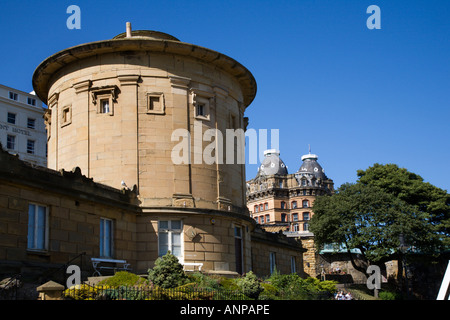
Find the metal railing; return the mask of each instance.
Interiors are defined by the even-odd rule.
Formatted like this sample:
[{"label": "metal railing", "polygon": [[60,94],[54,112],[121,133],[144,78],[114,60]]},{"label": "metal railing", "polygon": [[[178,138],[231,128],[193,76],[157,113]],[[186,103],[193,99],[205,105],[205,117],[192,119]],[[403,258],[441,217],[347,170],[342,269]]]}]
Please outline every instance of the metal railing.
[{"label": "metal railing", "polygon": [[17,274],[9,278],[7,282],[1,285],[0,290],[0,300],[16,300],[17,298],[17,293],[18,289],[21,285],[21,280],[22,276],[21,274]]},{"label": "metal railing", "polygon": [[202,288],[184,288],[182,287],[166,289],[158,287],[151,287],[147,286],[139,287],[132,287],[122,286],[118,287],[98,286],[92,286],[83,284],[66,289],[63,293],[63,298],[69,300],[248,300],[248,298],[239,291],[233,290]]}]

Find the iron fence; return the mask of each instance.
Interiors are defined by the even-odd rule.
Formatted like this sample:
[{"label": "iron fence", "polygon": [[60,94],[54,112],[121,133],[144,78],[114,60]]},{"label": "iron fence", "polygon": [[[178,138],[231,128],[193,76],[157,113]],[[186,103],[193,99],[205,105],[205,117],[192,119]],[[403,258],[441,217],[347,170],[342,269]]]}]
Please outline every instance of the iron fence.
[{"label": "iron fence", "polygon": [[93,286],[83,284],[66,289],[63,293],[63,298],[69,300],[248,300],[248,298],[239,291],[222,289],[198,288],[185,288],[181,287],[168,289],[157,287],[150,287],[146,286],[138,287],[119,286],[121,287]]}]

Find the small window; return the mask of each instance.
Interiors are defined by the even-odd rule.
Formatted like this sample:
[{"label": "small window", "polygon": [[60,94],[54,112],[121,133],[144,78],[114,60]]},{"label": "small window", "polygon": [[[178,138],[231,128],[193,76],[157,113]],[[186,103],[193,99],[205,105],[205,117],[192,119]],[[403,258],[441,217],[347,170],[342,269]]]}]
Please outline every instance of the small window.
[{"label": "small window", "polygon": [[36,106],[36,99],[28,97],[27,98],[27,102],[29,105]]},{"label": "small window", "polygon": [[303,208],[308,208],[309,206],[309,201],[307,200],[303,200],[302,203]]},{"label": "small window", "polygon": [[101,99],[100,102],[101,113],[110,113],[110,100],[108,99]]},{"label": "small window", "polygon": [[33,140],[27,140],[27,153],[30,154],[35,154],[35,141]]},{"label": "small window", "polygon": [[281,216],[281,221],[283,222],[287,222],[287,215],[284,213],[282,213]]},{"label": "small window", "polygon": [[298,213],[295,213],[291,216],[293,217],[293,221],[298,221]]},{"label": "small window", "polygon": [[264,209],[263,204],[261,204],[260,203],[259,208],[261,212],[265,210]]},{"label": "small window", "polygon": [[293,201],[291,204],[291,209],[296,209],[297,207],[297,201]]},{"label": "small window", "polygon": [[303,226],[303,231],[309,231],[309,224],[308,223],[304,223]]},{"label": "small window", "polygon": [[113,115],[113,103],[112,96],[108,94],[106,95],[99,95],[98,98],[97,105],[98,103],[97,112],[101,114]]},{"label": "small window", "polygon": [[205,97],[200,97],[197,95],[195,95],[195,99],[194,108],[195,108],[194,113],[195,117],[202,120],[209,120],[210,106],[210,99]]},{"label": "small window", "polygon": [[260,207],[257,205],[255,205],[254,208],[254,212],[257,213],[259,212],[258,208]]},{"label": "small window", "polygon": [[16,115],[17,114],[13,113],[8,112],[7,117],[7,122],[11,124],[15,124],[16,122]]},{"label": "small window", "polygon": [[304,212],[303,215],[303,220],[310,220],[310,216],[309,212]]},{"label": "small window", "polygon": [[19,100],[18,99],[18,94],[13,92],[9,92],[9,99],[11,99],[15,101]]},{"label": "small window", "polygon": [[100,218],[100,257],[111,258],[113,257],[113,221],[110,219],[104,218]]},{"label": "small window", "polygon": [[270,215],[266,215],[265,217],[266,221],[266,223],[270,222]]},{"label": "small window", "polygon": [[205,104],[199,103],[198,105],[197,103],[196,112],[196,116],[205,116],[206,112],[205,114],[205,108],[206,110]]},{"label": "small window", "polygon": [[183,256],[182,251],[182,244],[181,240],[182,232],[182,220],[163,220],[159,222],[158,239],[158,248],[159,256],[163,256],[169,251],[174,255],[181,261]]},{"label": "small window", "polygon": [[48,236],[48,207],[35,204],[29,204],[28,217],[28,225],[27,244],[27,248],[33,250],[47,250]]},{"label": "small window", "polygon": [[275,271],[276,267],[276,253],[274,252],[269,252],[269,260],[270,274],[271,274]]},{"label": "small window", "polygon": [[14,150],[15,148],[15,139],[16,137],[12,135],[7,135],[7,146],[6,144],[7,149]]},{"label": "small window", "polygon": [[283,200],[281,203],[281,209],[286,209],[286,204]]},{"label": "small window", "polygon": [[27,128],[31,129],[35,129],[35,126],[36,120],[32,118],[28,118],[27,121]]},{"label": "small window", "polygon": [[265,203],[264,206],[264,210],[268,210],[268,203]]},{"label": "small window", "polygon": [[291,268],[291,273],[295,273],[297,272],[296,269],[296,261],[295,256],[291,256],[291,264],[290,262]]}]

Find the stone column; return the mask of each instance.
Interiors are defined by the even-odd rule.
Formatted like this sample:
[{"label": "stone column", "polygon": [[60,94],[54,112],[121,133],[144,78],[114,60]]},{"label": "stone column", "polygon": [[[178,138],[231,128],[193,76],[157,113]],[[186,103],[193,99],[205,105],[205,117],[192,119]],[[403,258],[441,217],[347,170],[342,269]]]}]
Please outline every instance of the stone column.
[{"label": "stone column", "polygon": [[[190,132],[190,120],[189,87],[190,79],[176,76],[169,76],[171,84],[171,89],[173,98],[172,103],[173,110],[172,119],[172,132],[178,129],[182,129],[185,130],[187,136],[182,138],[188,140],[190,145],[194,136]],[[192,196],[192,190],[191,163],[174,164],[170,164],[174,166],[173,181],[173,196],[172,203],[174,206],[189,207],[195,207],[194,200]],[[190,154],[188,159],[192,160]]]},{"label": "stone column", "polygon": [[[120,101],[121,115],[122,145],[122,152],[123,162],[119,170],[123,169],[122,178],[131,189],[135,184],[139,188],[139,168],[138,127],[138,93],[137,95],[139,75],[130,74],[117,75],[120,82]],[[118,184],[117,187],[121,188]]]}]

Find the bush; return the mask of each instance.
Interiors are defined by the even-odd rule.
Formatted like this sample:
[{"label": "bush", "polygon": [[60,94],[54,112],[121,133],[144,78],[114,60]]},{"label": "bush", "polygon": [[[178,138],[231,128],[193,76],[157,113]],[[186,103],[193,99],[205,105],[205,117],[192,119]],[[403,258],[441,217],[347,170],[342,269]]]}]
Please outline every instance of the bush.
[{"label": "bush", "polygon": [[298,274],[288,274],[282,275],[276,271],[266,280],[279,291],[279,296],[284,300],[308,300],[329,299],[336,290],[336,281],[321,281],[318,279],[310,277],[303,280]]},{"label": "bush", "polygon": [[95,300],[97,297],[98,293],[98,289],[89,285],[85,284],[80,284],[82,285],[77,285],[69,288],[64,291],[64,296],[66,299],[81,300]]},{"label": "bush", "polygon": [[279,299],[279,290],[273,285],[269,283],[264,282],[260,284],[262,285],[263,290],[259,296],[258,300],[275,300]]},{"label": "bush", "polygon": [[135,274],[125,271],[120,271],[115,273],[115,275],[111,277],[101,281],[97,284],[100,286],[105,285],[105,286],[114,287],[127,286],[127,287],[139,285],[143,284],[147,281],[141,277]]},{"label": "bush", "polygon": [[174,288],[186,284],[188,278],[185,274],[182,266],[179,262],[177,257],[173,255],[169,252],[165,255],[157,259],[155,265],[153,269],[149,269],[148,280],[154,284],[162,288]]},{"label": "bush", "polygon": [[258,299],[260,293],[264,290],[260,283],[260,282],[256,276],[257,275],[254,275],[252,271],[250,271],[243,277],[238,279],[237,284],[242,291],[243,294],[248,297],[252,299]]},{"label": "bush", "polygon": [[378,295],[379,299],[384,300],[397,300],[401,298],[401,295],[398,294],[394,292],[386,291],[380,291]]}]

